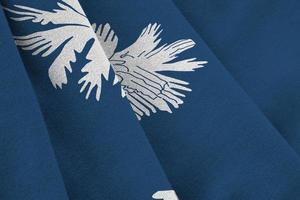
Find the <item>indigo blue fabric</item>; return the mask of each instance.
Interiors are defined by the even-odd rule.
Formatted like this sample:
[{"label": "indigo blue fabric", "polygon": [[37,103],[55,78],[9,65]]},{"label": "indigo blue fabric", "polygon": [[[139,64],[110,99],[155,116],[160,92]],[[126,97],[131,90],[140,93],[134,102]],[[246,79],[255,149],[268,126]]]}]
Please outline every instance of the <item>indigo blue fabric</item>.
[{"label": "indigo blue fabric", "polygon": [[[110,0],[93,0],[85,1],[65,0],[56,1],[48,0],[1,0],[24,65],[19,59],[10,59],[4,62],[2,70],[0,127],[1,133],[0,152],[0,197],[10,200],[19,199],[130,200],[164,199],[154,194],[158,191],[175,190],[180,200],[217,200],[300,199],[300,158],[275,128],[252,100],[205,43],[199,30],[195,31],[171,0]],[[107,78],[104,73],[95,77],[101,80],[101,99],[97,98],[96,90],[79,92],[84,84],[78,80],[89,73],[85,67],[100,57],[103,70],[106,62],[111,64]],[[1,61],[17,53],[8,30],[2,33],[7,38],[0,42],[7,47],[0,50]],[[51,72],[48,68],[59,58],[64,70]],[[61,43],[51,54],[46,55],[48,43],[55,47],[55,42]],[[82,49],[78,48],[86,34],[91,36]],[[73,57],[63,50],[71,44]],[[75,16],[79,18],[71,25],[68,20]],[[97,43],[97,56],[90,54]],[[201,1],[189,1],[194,6],[201,5]],[[173,196],[165,196],[164,200],[178,200]],[[225,29],[234,40],[237,36],[230,34],[236,25],[231,30]],[[93,85],[87,83],[87,89]],[[82,6],[85,13],[80,12]],[[78,42],[72,44],[73,39]]]},{"label": "indigo blue fabric", "polygon": [[[95,97],[85,100],[85,94],[80,93],[80,86],[77,82],[83,74],[80,70],[88,61],[85,57],[95,40],[90,40],[82,52],[76,52],[76,61],[72,62],[72,73],[68,73],[68,84],[61,89],[55,89],[48,78],[48,68],[59,53],[59,49],[46,58],[39,55],[35,56],[31,55],[32,51],[24,51],[20,48],[23,61],[36,93],[56,155],[70,200],[107,200],[134,199],[138,200],[151,199],[152,195],[158,191],[172,189],[144,133],[132,111],[126,99],[121,97],[121,89],[119,85],[113,86],[114,74],[112,70],[109,75],[109,81],[102,81],[102,92],[100,101],[96,101]],[[62,27],[62,25],[33,23],[29,20],[25,21],[15,21],[10,18],[10,23],[14,36],[27,35],[34,32],[48,30],[53,28]],[[50,11],[58,8],[57,1],[43,1],[33,0],[29,1],[15,0],[2,1],[6,9],[21,9],[13,6],[20,5]],[[17,17],[18,13],[7,12],[7,18]],[[55,35],[60,38],[64,35]]]},{"label": "indigo blue fabric", "polygon": [[124,37],[119,39],[120,49],[129,46],[139,35],[141,30],[150,23],[160,23],[163,28],[162,39],[166,44],[182,38],[192,38],[196,43],[196,47],[180,55],[186,58],[195,57],[209,62],[206,66],[191,73],[172,73],[177,78],[190,82],[191,92],[187,94],[183,104],[171,114],[167,112],[159,112],[141,120],[142,125],[172,185],[182,199],[296,199],[300,196],[299,186],[300,182],[300,159],[271,124],[208,48],[197,32],[195,32],[174,5],[172,1],[145,1],[131,0],[125,1],[116,0],[112,1],[81,1],[82,5],[87,13],[91,22],[104,23],[109,22],[116,33]]},{"label": "indigo blue fabric", "polygon": [[295,0],[284,1],[280,0],[271,1],[265,0],[254,1],[246,0],[240,1],[188,0],[174,0],[182,12],[195,29],[201,35],[224,65],[245,90],[273,124],[299,155],[300,151],[300,70],[299,65],[300,61],[299,52],[300,40],[298,39],[300,30],[299,24],[300,20],[300,2]]},{"label": "indigo blue fabric", "polygon": [[67,200],[68,198],[63,181],[54,153],[42,115],[34,92],[16,48],[10,31],[3,12],[1,9],[0,14],[0,24],[1,28],[0,35],[0,61],[1,59],[0,88],[1,92],[0,99],[0,200],[51,200],[55,199],[60,200]]}]

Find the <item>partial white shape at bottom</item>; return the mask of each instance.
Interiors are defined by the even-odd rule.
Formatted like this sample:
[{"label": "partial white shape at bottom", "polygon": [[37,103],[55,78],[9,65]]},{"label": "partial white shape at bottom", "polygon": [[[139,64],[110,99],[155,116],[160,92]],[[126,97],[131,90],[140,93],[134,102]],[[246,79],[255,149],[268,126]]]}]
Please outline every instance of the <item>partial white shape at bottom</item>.
[{"label": "partial white shape at bottom", "polygon": [[179,199],[176,194],[174,190],[170,190],[166,191],[159,191],[154,194],[153,194],[152,198],[158,200],[179,200]]}]

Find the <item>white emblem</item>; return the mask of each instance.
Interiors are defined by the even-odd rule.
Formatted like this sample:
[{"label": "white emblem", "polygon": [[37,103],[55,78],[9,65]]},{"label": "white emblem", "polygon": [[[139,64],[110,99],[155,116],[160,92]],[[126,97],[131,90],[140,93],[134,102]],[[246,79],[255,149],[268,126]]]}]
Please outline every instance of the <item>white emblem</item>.
[{"label": "white emblem", "polygon": [[179,199],[176,194],[174,190],[170,190],[166,191],[159,191],[154,194],[153,194],[152,198],[158,200],[179,200]]},{"label": "white emblem", "polygon": [[21,11],[5,8],[9,12],[19,15],[21,17],[10,17],[16,21],[25,21],[27,20],[44,25],[50,22],[56,25],[61,25],[60,27],[44,31],[37,32],[26,36],[15,36],[16,44],[24,50],[32,50],[34,55],[40,54],[45,57],[51,54],[59,47],[64,44],[63,48],[58,56],[49,68],[49,76],[52,83],[55,88],[62,88],[62,85],[67,83],[66,69],[72,72],[72,70],[70,62],[76,62],[75,51],[81,52],[89,40],[94,39],[94,42],[86,58],[91,61],[84,66],[81,71],[87,74],[77,82],[82,85],[80,92],[82,92],[88,87],[86,98],[89,98],[91,92],[96,86],[96,98],[99,102],[101,91],[101,76],[108,80],[110,64],[111,64],[115,73],[115,78],[114,83],[120,82],[121,86],[122,95],[127,97],[138,119],[145,115],[149,116],[158,110],[172,113],[172,108],[179,108],[179,104],[183,104],[184,92],[188,92],[192,91],[188,86],[188,82],[159,73],[164,71],[175,72],[189,72],[204,66],[208,62],[204,61],[199,61],[195,58],[182,60],[178,60],[178,55],[183,52],[195,46],[194,40],[188,39],[182,39],[169,44],[164,44],[159,46],[161,39],[159,37],[162,31],[159,24],[149,24],[142,32],[135,42],[127,48],[119,52],[115,52],[118,44],[118,38],[108,23],[97,27],[95,23],[91,26],[78,2],[73,0],[62,0],[64,4],[58,3],[60,9],[56,9],[51,12],[36,9],[24,6],[14,5]]},{"label": "white emblem", "polygon": [[79,80],[78,84],[83,84],[80,92],[83,92],[88,87],[86,98],[89,98],[91,91],[96,87],[96,98],[99,102],[101,91],[101,76],[108,80],[110,64],[87,18],[78,1],[72,0],[62,0],[62,3],[58,2],[59,9],[55,9],[52,11],[46,11],[19,5],[14,6],[20,10],[14,10],[7,8],[3,8],[10,12],[20,16],[21,17],[11,17],[12,20],[19,21],[25,21],[30,20],[35,23],[39,23],[43,25],[50,23],[61,26],[49,30],[36,32],[25,36],[16,36],[15,38],[16,44],[24,50],[29,50],[33,51],[32,55],[40,55],[45,58],[58,49],[58,47],[63,46],[62,50],[51,65],[48,72],[50,80],[55,88],[60,87],[62,90],[62,85],[67,83],[67,78],[66,69],[72,73],[71,62],[76,62],[76,57],[75,52],[81,52],[89,40],[94,39],[94,42],[85,58],[91,61],[81,68],[81,71],[86,74]]}]

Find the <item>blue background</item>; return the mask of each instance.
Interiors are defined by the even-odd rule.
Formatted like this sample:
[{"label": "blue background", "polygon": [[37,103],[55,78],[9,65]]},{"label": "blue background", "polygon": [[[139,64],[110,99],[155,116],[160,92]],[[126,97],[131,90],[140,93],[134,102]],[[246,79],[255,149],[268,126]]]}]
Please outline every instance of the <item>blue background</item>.
[{"label": "blue background", "polygon": [[299,196],[299,158],[243,90],[208,48],[204,42],[183,17],[171,1],[142,1],[132,0],[124,1],[115,0],[111,1],[80,1],[85,9],[91,22],[104,23],[109,22],[119,37],[119,48],[122,49],[130,45],[138,36],[143,28],[150,23],[159,22],[164,30],[162,35],[163,43],[169,43],[181,38],[191,38],[197,43],[196,47],[181,55],[180,58],[195,57],[199,59],[208,61],[207,66],[192,73],[177,73],[172,75],[183,80],[189,81],[193,91],[187,94],[184,104],[172,114],[164,113],[155,114],[148,118],[144,118],[141,123],[170,181],[182,199],[289,199]]},{"label": "blue background", "polygon": [[[120,85],[112,86],[114,75],[111,70],[109,81],[103,81],[101,99],[98,103],[95,98],[85,99],[85,94],[80,94],[80,87],[77,82],[83,75],[80,70],[87,61],[85,57],[89,49],[94,41],[89,41],[82,53],[78,53],[76,63],[72,63],[73,73],[68,75],[68,84],[63,86],[62,90],[53,87],[48,76],[48,68],[59,53],[59,49],[46,58],[31,55],[32,52],[20,51],[29,76],[34,87],[60,168],[69,197],[71,200],[107,199],[111,200],[116,199],[150,199],[154,193],[160,190],[168,190],[172,189],[145,135],[129,105],[128,101],[121,97]],[[38,31],[58,27],[51,24],[44,26],[30,22],[16,22],[9,20],[14,35],[26,35]],[[57,8],[56,1],[30,1],[12,0],[5,3],[11,8],[14,3],[40,9],[49,10]]]}]

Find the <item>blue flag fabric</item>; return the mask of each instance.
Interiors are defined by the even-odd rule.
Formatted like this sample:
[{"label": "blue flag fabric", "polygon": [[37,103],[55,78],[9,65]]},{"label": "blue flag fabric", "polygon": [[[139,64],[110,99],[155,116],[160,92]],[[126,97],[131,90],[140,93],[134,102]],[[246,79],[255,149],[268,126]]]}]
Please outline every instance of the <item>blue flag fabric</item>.
[{"label": "blue flag fabric", "polygon": [[[121,89],[119,85],[113,86],[114,74],[112,70],[102,73],[102,83],[97,89],[89,90],[84,90],[83,94],[79,94],[82,87],[92,87],[94,80],[87,77],[91,74],[89,67],[110,68],[109,63],[106,57],[101,58],[101,47],[99,42],[95,40],[96,36],[83,11],[77,1],[33,1],[10,0],[3,3],[15,37],[16,43],[19,47],[26,69],[34,87],[47,127],[68,194],[70,199],[111,199],[151,199],[152,195],[158,198],[166,194],[176,197],[143,131],[131,110],[126,99],[121,98]],[[51,13],[55,8],[64,14],[68,13],[69,18],[60,18],[52,17]],[[87,78],[90,84],[80,83],[82,76]],[[28,15],[38,15],[33,21]],[[40,49],[51,43],[50,49]],[[27,198],[25,195],[23,199],[44,199],[42,198]],[[101,100],[97,98],[100,90]],[[35,55],[37,51],[41,55]],[[85,71],[80,70],[85,67]],[[51,176],[45,172],[47,176]]]},{"label": "blue flag fabric", "polygon": [[0,23],[1,27],[0,36],[0,58],[1,62],[0,85],[1,92],[0,105],[0,200],[7,200],[42,199],[48,200],[59,199],[64,200],[68,199],[63,180],[54,153],[43,118],[40,111],[39,106],[26,72],[13,41],[12,36],[5,18],[3,11],[1,9],[0,14]]},{"label": "blue flag fabric", "polygon": [[[169,200],[266,199],[297,199],[300,195],[300,158],[268,120],[266,116],[274,123],[254,97],[249,97],[240,86],[243,79],[236,82],[202,39],[200,28],[196,32],[171,0],[160,1],[120,0],[109,1],[45,0],[1,0],[14,36],[10,35],[4,16],[0,21],[7,30],[2,33],[3,39],[0,58],[5,64],[1,74],[3,83],[1,94],[6,94],[5,98],[1,98],[0,128],[5,134],[0,137],[1,152],[0,165],[0,196],[4,199],[44,199],[107,200],[134,199],[138,200],[155,199]],[[176,1],[194,27],[202,27],[196,23],[198,15],[190,14],[191,8],[185,6],[196,5],[201,6],[204,1],[185,3]],[[10,37],[14,38],[22,57],[23,65]],[[8,55],[14,55],[17,59],[7,59]],[[216,37],[217,43],[221,42],[223,37]],[[229,53],[222,58],[230,58]],[[16,121],[22,122],[15,127]],[[234,75],[235,70],[228,70]],[[19,103],[20,99],[26,103]]]},{"label": "blue flag fabric", "polygon": [[299,80],[300,74],[299,66],[300,58],[298,54],[299,42],[298,36],[300,31],[298,24],[300,20],[299,10],[300,2],[295,0],[287,1],[279,0],[272,2],[264,0],[262,1],[252,1],[246,0],[237,2],[229,1],[211,1],[175,0],[178,6],[198,33],[200,33],[225,66],[272,123],[299,155],[300,153],[300,139],[299,135],[300,129],[300,92],[300,84]]},{"label": "blue flag fabric", "polygon": [[[199,36],[189,25],[178,11],[171,1],[132,1],[101,1],[85,1],[81,2],[89,17],[90,21],[103,24],[108,23],[118,37],[118,46],[115,54],[111,56],[111,62],[117,65],[131,66],[135,64],[142,67],[140,62],[144,55],[148,59],[164,51],[168,51],[172,47],[177,53],[169,53],[175,55],[178,62],[191,58],[208,61],[204,67],[188,73],[162,72],[164,80],[174,87],[185,86],[180,88],[186,91],[183,105],[176,109],[178,105],[164,96],[156,93],[154,88],[151,92],[169,102],[171,111],[157,105],[157,109],[168,112],[151,113],[149,118],[146,113],[152,108],[146,104],[138,105],[145,100],[152,101],[141,90],[138,97],[133,100],[129,99],[136,114],[142,117],[141,123],[164,169],[180,198],[185,199],[285,199],[299,196],[299,158],[296,154],[243,91],[207,47],[204,42]],[[154,36],[154,41],[160,41],[162,48],[157,44],[152,45],[158,48],[145,49],[145,44],[139,42],[139,38],[144,38],[147,33]],[[181,71],[175,66],[166,65],[167,70],[161,69],[154,62],[157,71]],[[160,91],[164,94],[171,91],[176,96],[183,96],[167,88]],[[163,32],[159,36],[155,22],[159,23]],[[147,76],[158,75],[148,70]],[[165,76],[177,78],[169,82]],[[131,58],[137,59],[137,63],[131,64]],[[189,81],[190,85],[185,84],[179,80]],[[192,38],[196,45],[189,40],[179,40]],[[103,33],[102,26],[98,32]],[[152,83],[147,83],[149,89]],[[190,93],[187,88],[193,88]],[[109,47],[107,53],[111,55]],[[178,102],[183,103],[171,95]],[[105,41],[102,46],[105,50]],[[182,52],[188,48],[188,52]],[[178,52],[182,53],[178,58]],[[129,88],[127,93],[131,94]],[[119,59],[115,58],[120,54]]]}]

